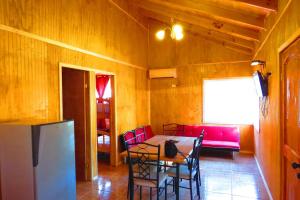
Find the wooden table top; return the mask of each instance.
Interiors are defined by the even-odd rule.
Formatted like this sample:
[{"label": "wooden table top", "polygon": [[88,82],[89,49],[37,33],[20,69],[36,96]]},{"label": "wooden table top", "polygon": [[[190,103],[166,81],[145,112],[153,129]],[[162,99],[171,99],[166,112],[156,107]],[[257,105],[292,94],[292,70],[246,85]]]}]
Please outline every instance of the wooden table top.
[{"label": "wooden table top", "polygon": [[[157,135],[145,141],[145,143],[153,144],[154,145],[159,145],[160,143],[160,160],[164,161],[168,161],[176,163],[183,163],[185,162],[185,158],[180,154],[178,153],[176,157],[172,158],[169,158],[165,156],[164,149],[164,145],[166,140],[174,140],[178,141],[176,144],[177,149],[181,152],[186,156],[190,155],[193,149],[194,139],[195,141],[196,137],[189,137],[175,136]],[[125,151],[121,153],[121,156],[126,157],[128,156],[127,151]],[[135,151],[136,146],[129,149]]]}]

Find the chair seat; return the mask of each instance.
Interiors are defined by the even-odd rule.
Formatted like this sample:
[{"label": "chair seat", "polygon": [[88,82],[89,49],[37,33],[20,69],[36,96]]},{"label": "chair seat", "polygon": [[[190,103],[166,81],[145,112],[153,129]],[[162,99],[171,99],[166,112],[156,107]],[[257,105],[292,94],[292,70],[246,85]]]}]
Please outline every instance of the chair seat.
[{"label": "chair seat", "polygon": [[[191,177],[190,176],[190,172],[187,165],[180,165],[179,172],[179,178],[185,179],[189,179],[195,176],[196,172],[197,172],[196,170],[192,170]],[[167,172],[168,176],[171,177],[176,177],[176,168],[173,167],[167,170]]]},{"label": "chair seat", "polygon": [[[146,180],[142,178],[141,179],[137,178],[134,178],[134,185],[136,185],[146,187],[156,187],[156,182],[157,184],[156,180],[150,181],[152,180]],[[167,175],[168,174],[160,172],[162,173],[159,173],[159,183],[158,185],[159,187],[163,185],[164,181],[167,179]],[[151,173],[150,178],[156,179],[157,173]]]}]

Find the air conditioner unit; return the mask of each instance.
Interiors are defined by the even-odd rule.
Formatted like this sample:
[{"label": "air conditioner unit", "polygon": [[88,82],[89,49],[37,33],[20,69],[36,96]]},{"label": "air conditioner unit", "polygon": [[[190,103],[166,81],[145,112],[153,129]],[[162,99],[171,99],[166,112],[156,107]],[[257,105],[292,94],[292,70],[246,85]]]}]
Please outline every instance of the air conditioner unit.
[{"label": "air conditioner unit", "polygon": [[157,78],[176,78],[177,76],[176,68],[168,68],[166,69],[150,69],[149,72],[149,77],[150,79]]}]

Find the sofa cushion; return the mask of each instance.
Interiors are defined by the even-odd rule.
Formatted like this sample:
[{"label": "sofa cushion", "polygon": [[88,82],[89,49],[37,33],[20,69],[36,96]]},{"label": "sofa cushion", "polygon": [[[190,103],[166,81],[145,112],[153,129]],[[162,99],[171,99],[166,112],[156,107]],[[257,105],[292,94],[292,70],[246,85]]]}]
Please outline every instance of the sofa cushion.
[{"label": "sofa cushion", "polygon": [[136,143],[135,136],[135,135],[134,131],[126,131],[128,132],[124,133],[123,138],[124,136],[124,142],[128,144],[132,144]]},{"label": "sofa cushion", "polygon": [[239,142],[235,142],[221,141],[205,140],[203,140],[202,145],[204,147],[221,148],[227,148],[236,149],[240,149],[240,147]]},{"label": "sofa cushion", "polygon": [[146,139],[149,139],[153,137],[153,134],[152,129],[150,125],[146,125],[145,127],[145,131]]},{"label": "sofa cushion", "polygon": [[137,143],[141,143],[145,141],[146,139],[145,130],[144,126],[142,127],[136,128],[135,131],[136,141]]},{"label": "sofa cushion", "polygon": [[202,125],[201,128],[205,130],[204,134],[204,138],[205,140],[224,141],[235,142],[239,142],[239,128],[236,126],[230,126],[226,125],[222,126],[218,125]]},{"label": "sofa cushion", "polygon": [[185,125],[184,128],[184,134],[182,135],[189,137],[199,137],[203,129],[204,128],[200,125]]}]

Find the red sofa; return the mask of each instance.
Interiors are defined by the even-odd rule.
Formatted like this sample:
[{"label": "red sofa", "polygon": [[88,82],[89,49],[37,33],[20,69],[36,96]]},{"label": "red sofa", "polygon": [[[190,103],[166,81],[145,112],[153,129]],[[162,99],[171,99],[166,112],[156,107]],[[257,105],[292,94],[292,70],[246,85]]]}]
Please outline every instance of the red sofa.
[{"label": "red sofa", "polygon": [[204,139],[202,145],[204,147],[209,148],[213,148],[227,150],[239,151],[240,149],[240,135],[239,128],[238,126],[230,125],[218,125],[212,124],[190,125],[168,124],[163,126],[165,135],[166,134],[170,134],[173,130],[173,133],[178,136],[195,137],[199,137],[200,133],[201,135],[202,130],[204,130]]}]

